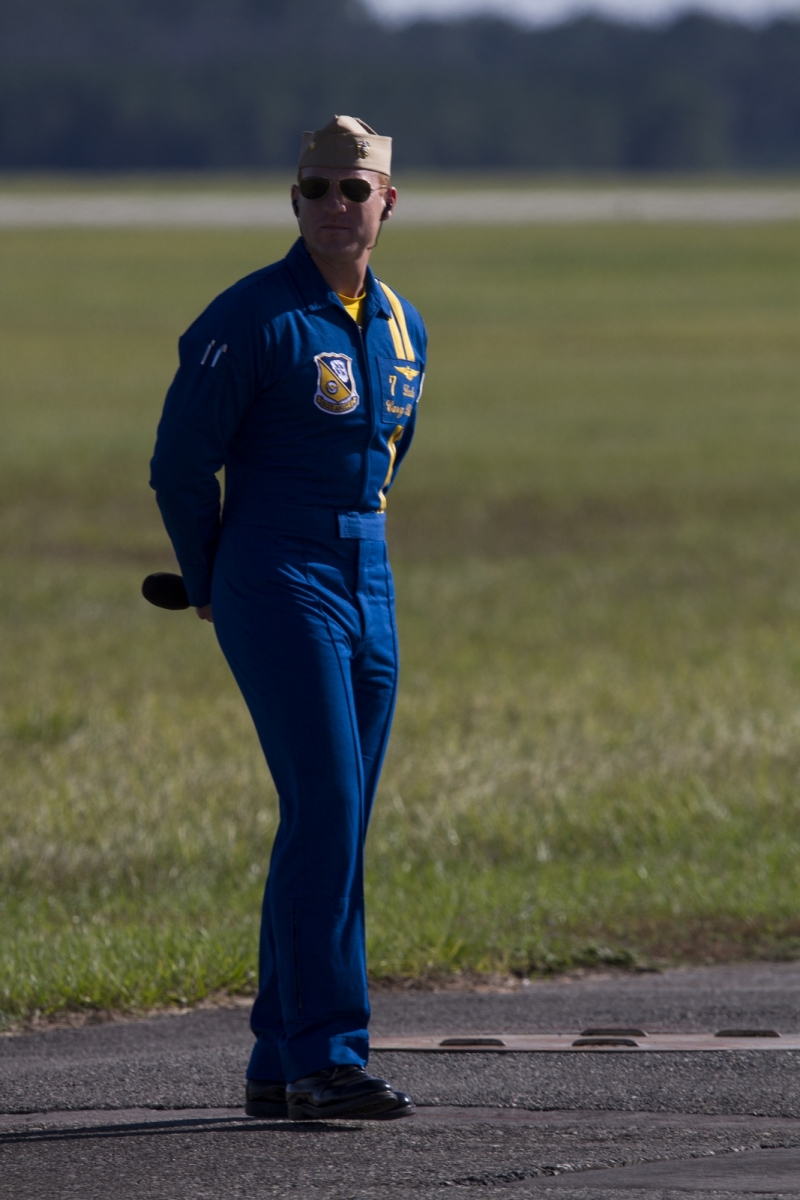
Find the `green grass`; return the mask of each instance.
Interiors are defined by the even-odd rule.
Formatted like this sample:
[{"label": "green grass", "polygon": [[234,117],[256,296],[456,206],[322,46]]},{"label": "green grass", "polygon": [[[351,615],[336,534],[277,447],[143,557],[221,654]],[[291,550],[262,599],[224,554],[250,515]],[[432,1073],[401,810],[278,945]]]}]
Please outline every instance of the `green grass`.
[{"label": "green grass", "polygon": [[[378,271],[419,305],[431,329],[431,358],[417,441],[389,503],[403,655],[402,695],[368,849],[370,966],[374,977],[513,970],[521,973],[601,962],[696,961],[800,953],[800,226],[605,227],[390,231],[379,249]],[[252,991],[259,901],[275,824],[275,797],[246,713],[207,625],[148,607],[137,593],[143,573],[172,563],[146,478],[154,430],[180,332],[218,289],[286,249],[283,233],[11,232],[0,235],[0,601],[4,615],[0,699],[0,1007],[7,1020],[68,1008],[188,1003],[217,990]]]}]

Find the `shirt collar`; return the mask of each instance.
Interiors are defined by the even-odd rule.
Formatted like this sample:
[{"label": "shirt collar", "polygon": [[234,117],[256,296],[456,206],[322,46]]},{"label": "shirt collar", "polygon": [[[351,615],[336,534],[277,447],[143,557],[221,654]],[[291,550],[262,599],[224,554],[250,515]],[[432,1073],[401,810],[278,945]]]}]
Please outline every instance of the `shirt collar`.
[{"label": "shirt collar", "polygon": [[[331,305],[341,307],[341,304],[334,290],[330,288],[313,261],[302,238],[297,239],[286,256],[285,261],[308,309],[320,309]],[[367,319],[379,314],[387,318],[391,316],[391,310],[385,295],[370,267],[368,267],[365,282],[366,296],[364,314]]]}]

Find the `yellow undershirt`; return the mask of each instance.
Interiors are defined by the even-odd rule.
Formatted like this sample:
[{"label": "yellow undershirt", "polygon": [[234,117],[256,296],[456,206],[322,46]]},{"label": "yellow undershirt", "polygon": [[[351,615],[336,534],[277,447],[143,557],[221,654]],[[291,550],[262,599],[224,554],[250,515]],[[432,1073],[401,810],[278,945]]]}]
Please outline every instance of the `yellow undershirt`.
[{"label": "yellow undershirt", "polygon": [[339,299],[347,312],[361,329],[362,325],[364,302],[366,298],[366,290],[362,294],[354,298],[337,293]]}]

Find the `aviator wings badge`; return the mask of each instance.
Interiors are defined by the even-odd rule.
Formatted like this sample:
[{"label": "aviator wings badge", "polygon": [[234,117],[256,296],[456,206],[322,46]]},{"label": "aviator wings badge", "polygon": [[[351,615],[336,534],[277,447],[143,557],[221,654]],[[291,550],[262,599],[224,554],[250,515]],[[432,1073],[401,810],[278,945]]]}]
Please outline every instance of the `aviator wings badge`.
[{"label": "aviator wings badge", "polygon": [[351,358],[347,355],[329,352],[316,355],[315,360],[317,367],[317,384],[314,402],[318,408],[328,413],[339,414],[351,412],[358,406],[360,399],[355,387]]}]

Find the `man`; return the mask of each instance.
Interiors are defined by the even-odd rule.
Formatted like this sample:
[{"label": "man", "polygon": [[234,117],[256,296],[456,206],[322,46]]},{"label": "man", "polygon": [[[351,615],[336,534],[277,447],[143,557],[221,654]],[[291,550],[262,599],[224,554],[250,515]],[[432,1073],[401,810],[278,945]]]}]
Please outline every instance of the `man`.
[{"label": "man", "polygon": [[[247,1113],[257,1116],[388,1118],[413,1113],[411,1098],[367,1074],[369,1012],[364,941],[363,850],[369,817],[390,730],[398,675],[392,582],[385,546],[385,496],[412,439],[425,363],[426,333],[415,309],[375,278],[367,263],[397,197],[390,181],[391,138],[377,136],[362,120],[341,116],[304,137],[292,203],[302,234],[285,259],[249,276],[218,297],[180,340],[180,367],[166,400],[152,465],[152,483],[197,616],[210,621],[252,715],[279,796],[280,818],[263,902],[258,993],[250,1021],[256,1040],[247,1074]],[[222,515],[216,472],[225,466],[225,500]]]}]

